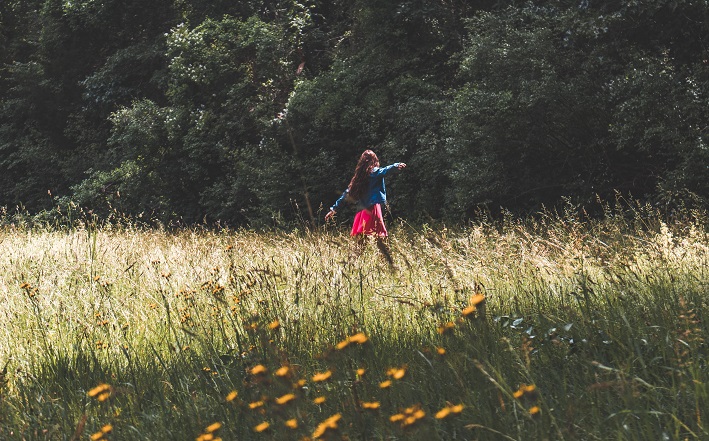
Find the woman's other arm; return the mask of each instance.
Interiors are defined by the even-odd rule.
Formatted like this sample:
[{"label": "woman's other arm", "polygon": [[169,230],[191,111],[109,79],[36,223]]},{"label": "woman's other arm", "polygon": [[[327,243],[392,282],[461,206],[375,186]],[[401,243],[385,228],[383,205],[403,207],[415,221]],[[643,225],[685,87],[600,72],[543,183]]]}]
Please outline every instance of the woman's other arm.
[{"label": "woman's other arm", "polygon": [[346,189],[341,196],[340,196],[332,207],[330,207],[330,211],[325,215],[325,220],[329,220],[330,219],[335,215],[336,211],[347,196],[349,192],[349,189]]},{"label": "woman's other arm", "polygon": [[371,175],[372,177],[383,176],[384,176],[392,170],[394,169],[401,170],[406,167],[406,163],[395,163],[384,167],[378,168],[373,171]]}]

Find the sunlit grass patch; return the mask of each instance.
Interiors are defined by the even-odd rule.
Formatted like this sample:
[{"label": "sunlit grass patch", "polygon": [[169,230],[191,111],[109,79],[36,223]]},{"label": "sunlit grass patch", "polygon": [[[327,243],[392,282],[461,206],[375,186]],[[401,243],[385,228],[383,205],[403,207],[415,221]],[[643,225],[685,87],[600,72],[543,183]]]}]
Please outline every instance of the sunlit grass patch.
[{"label": "sunlit grass patch", "polygon": [[704,425],[709,396],[704,346],[707,338],[706,287],[709,283],[709,242],[703,224],[637,226],[615,219],[583,225],[559,219],[542,223],[468,226],[457,230],[393,227],[391,244],[400,269],[393,273],[370,247],[357,260],[350,260],[349,238],[338,233],[266,234],[228,231],[30,230],[20,234],[3,231],[0,243],[0,291],[4,297],[0,307],[0,440],[12,434],[35,440],[46,429],[46,439],[78,436],[102,439],[340,439],[540,439],[664,439],[709,437]]}]

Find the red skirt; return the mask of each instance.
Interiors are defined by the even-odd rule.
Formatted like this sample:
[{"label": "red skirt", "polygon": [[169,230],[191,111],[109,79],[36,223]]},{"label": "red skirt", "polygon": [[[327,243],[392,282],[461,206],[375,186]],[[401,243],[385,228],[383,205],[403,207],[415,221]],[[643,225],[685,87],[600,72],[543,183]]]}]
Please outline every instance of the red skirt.
[{"label": "red skirt", "polygon": [[382,214],[381,204],[376,204],[368,209],[360,210],[355,216],[351,234],[351,236],[362,234],[370,235],[375,234],[380,237],[384,237],[389,236],[385,226]]}]

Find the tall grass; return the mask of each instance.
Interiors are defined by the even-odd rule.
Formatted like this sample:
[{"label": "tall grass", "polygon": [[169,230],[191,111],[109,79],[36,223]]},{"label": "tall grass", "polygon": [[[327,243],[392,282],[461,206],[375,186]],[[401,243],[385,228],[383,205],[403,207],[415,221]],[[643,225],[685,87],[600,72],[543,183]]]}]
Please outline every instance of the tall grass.
[{"label": "tall grass", "polygon": [[542,216],[522,222],[484,223],[458,228],[392,225],[390,242],[397,267],[393,270],[380,258],[373,244],[360,252],[338,228],[310,233],[140,229],[129,225],[73,228],[5,227],[0,232],[0,370],[0,439],[208,440],[289,439],[580,439],[709,439],[705,421],[709,407],[706,316],[709,244],[704,221],[664,222],[648,213],[608,213],[602,221],[580,221],[571,216]]}]

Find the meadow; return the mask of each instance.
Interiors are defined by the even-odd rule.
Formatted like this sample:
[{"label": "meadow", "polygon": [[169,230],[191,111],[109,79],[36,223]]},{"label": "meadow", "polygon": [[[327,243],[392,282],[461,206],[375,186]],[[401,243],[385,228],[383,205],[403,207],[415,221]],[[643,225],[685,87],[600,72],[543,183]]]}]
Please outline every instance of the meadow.
[{"label": "meadow", "polygon": [[144,228],[127,224],[79,223],[68,228],[3,224],[0,236],[0,440],[194,440],[339,439],[362,440],[708,440],[707,291],[709,280],[709,223],[700,215],[671,220],[640,206],[633,210],[610,210],[601,219],[581,221],[575,214],[544,214],[524,220],[483,221],[465,226],[413,225],[391,221],[390,243],[396,267],[390,269],[373,244],[360,251],[353,245],[344,226],[329,226],[317,230],[261,233],[245,230]]}]

